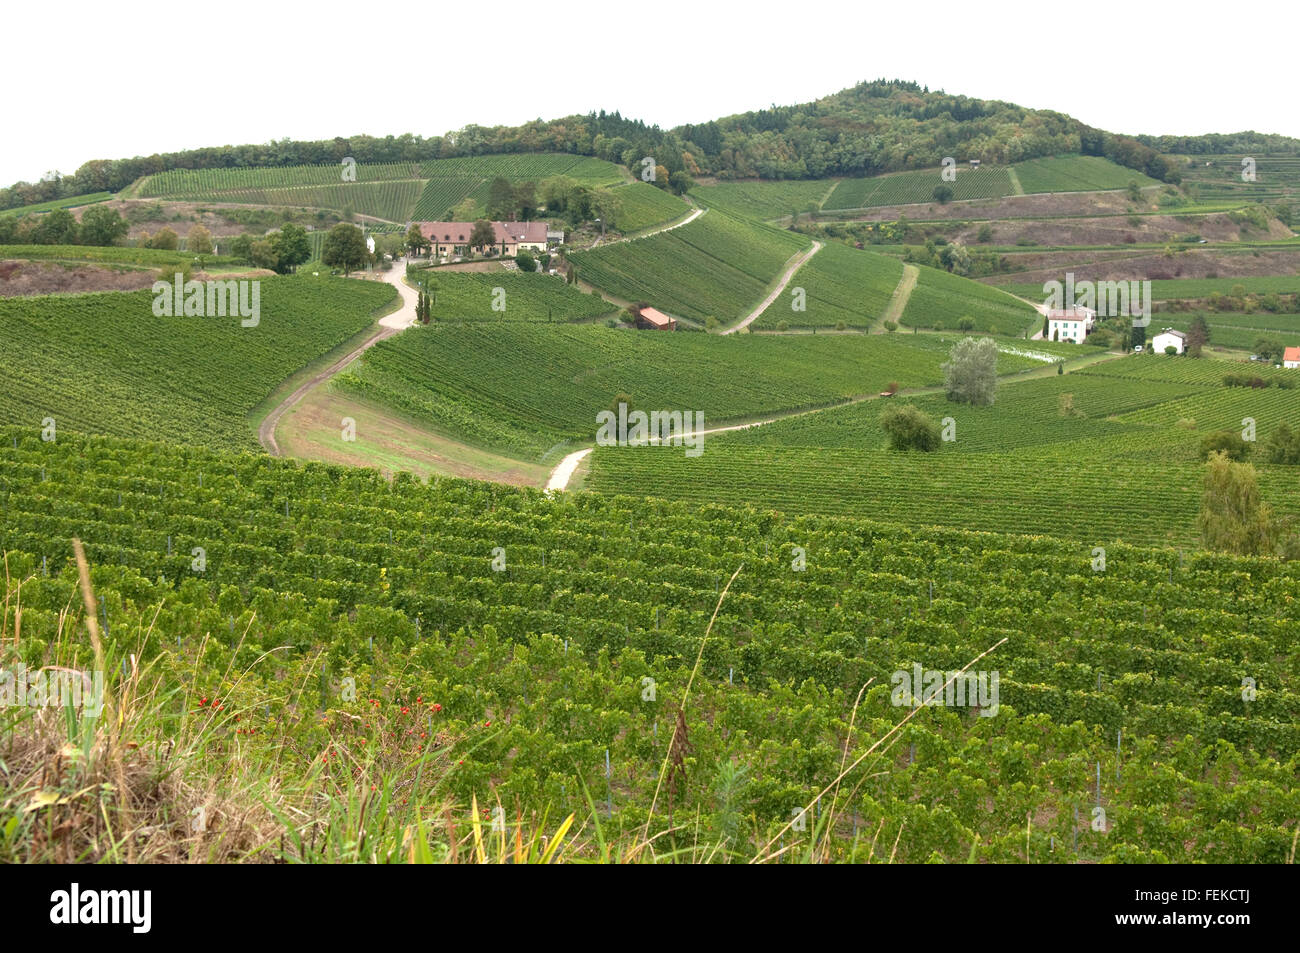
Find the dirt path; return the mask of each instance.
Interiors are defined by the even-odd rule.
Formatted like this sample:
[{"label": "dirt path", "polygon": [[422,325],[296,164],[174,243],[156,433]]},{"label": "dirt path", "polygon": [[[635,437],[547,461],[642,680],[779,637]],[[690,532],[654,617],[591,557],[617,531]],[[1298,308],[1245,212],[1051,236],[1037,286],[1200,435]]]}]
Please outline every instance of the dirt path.
[{"label": "dirt path", "polygon": [[901,319],[911,294],[915,287],[919,278],[919,269],[916,265],[904,264],[902,276],[892,295],[889,303],[879,319],[872,325],[871,331],[885,332],[885,322],[889,320],[901,325]]},{"label": "dirt path", "polygon": [[746,327],[759,317],[783,292],[797,271],[815,254],[824,246],[820,241],[814,241],[812,247],[808,251],[799,253],[787,268],[776,287],[757,307],[738,323],[722,331],[721,335],[728,335],[736,332]]},{"label": "dirt path", "polygon": [[397,261],[389,272],[381,272],[382,280],[394,286],[402,300],[401,308],[380,319],[374,332],[362,343],[345,356],[311,377],[297,388],[265,417],[259,426],[258,439],[265,450],[272,456],[281,456],[281,451],[275,436],[275,430],[284,414],[298,403],[311,391],[336,375],[372,346],[414,324],[417,292],[404,283],[405,264]]},{"label": "dirt path", "polygon": [[639,240],[645,238],[682,227],[694,221],[706,212],[707,208],[696,207],[685,217],[660,227],[653,227],[647,230],[609,241],[597,238],[590,247],[582,250],[591,250],[599,247]]},{"label": "dirt path", "polygon": [[[759,427],[786,419],[840,409],[867,401],[883,399],[879,394],[868,394],[855,397],[824,407],[781,413],[757,420],[698,431],[697,436],[729,432]],[[596,448],[588,447],[567,455],[553,471],[546,487],[548,492],[564,490],[581,463]],[[1054,364],[1015,373],[998,376],[999,384],[1011,384],[1054,374]],[[900,389],[894,396],[900,397],[921,396],[944,392],[944,387],[940,385]],[[1108,360],[1120,358],[1126,355],[1111,352],[1090,355],[1078,361],[1071,370]],[[659,437],[650,437],[650,443],[658,442]]]}]

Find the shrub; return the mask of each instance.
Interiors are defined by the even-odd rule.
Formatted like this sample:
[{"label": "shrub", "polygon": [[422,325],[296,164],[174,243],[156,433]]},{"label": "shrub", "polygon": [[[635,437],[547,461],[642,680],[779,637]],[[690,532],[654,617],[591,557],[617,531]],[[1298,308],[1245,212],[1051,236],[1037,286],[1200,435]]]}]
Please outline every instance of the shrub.
[{"label": "shrub", "polygon": [[885,320],[884,325],[886,331],[891,333],[896,331],[899,325],[896,321],[890,320]]},{"label": "shrub", "polygon": [[1287,465],[1300,465],[1300,432],[1293,432],[1286,423],[1282,423],[1270,438],[1266,448],[1266,458],[1268,463]]},{"label": "shrub", "polygon": [[1224,452],[1229,460],[1240,462],[1249,454],[1250,446],[1238,433],[1231,431],[1218,431],[1206,435],[1202,440],[1200,447],[1200,455],[1202,459],[1208,460],[1212,453]]},{"label": "shrub", "polygon": [[880,416],[880,425],[888,436],[890,449],[902,451],[915,450],[925,452],[932,452],[938,449],[941,443],[941,437],[938,425],[912,404],[889,405]]}]

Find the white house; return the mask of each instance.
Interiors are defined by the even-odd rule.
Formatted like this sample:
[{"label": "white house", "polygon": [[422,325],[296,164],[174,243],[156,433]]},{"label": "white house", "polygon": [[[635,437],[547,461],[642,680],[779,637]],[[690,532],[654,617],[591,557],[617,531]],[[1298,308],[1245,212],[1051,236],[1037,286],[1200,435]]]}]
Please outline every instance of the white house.
[{"label": "white house", "polygon": [[1093,326],[1096,312],[1088,308],[1077,307],[1063,310],[1052,309],[1047,312],[1048,324],[1047,340],[1082,343]]},{"label": "white house", "polygon": [[1186,334],[1172,329],[1167,328],[1152,338],[1152,348],[1155,353],[1164,353],[1167,347],[1174,346],[1176,354],[1183,354],[1185,349]]},{"label": "white house", "polygon": [[1300,346],[1294,346],[1285,348],[1283,360],[1283,364],[1285,368],[1294,369],[1300,368]]}]

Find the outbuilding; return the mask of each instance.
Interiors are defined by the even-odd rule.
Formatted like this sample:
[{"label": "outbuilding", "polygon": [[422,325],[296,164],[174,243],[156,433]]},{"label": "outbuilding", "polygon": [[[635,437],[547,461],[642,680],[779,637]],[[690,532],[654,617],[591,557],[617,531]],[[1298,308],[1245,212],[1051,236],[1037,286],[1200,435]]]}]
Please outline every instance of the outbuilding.
[{"label": "outbuilding", "polygon": [[1167,328],[1152,338],[1152,348],[1156,354],[1165,352],[1168,347],[1175,347],[1175,354],[1183,354],[1185,350],[1186,335],[1182,332]]}]

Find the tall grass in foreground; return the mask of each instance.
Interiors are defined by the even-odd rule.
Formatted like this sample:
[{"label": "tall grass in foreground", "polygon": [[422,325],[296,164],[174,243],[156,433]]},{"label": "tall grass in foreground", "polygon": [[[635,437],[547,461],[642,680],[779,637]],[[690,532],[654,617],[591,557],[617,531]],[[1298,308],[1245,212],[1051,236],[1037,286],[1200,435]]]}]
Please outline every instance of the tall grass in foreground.
[{"label": "tall grass in foreground", "polygon": [[[74,541],[81,587],[59,614],[57,635],[45,650],[44,671],[105,673],[102,711],[86,707],[0,707],[0,863],[340,863],[779,862],[826,863],[839,858],[846,831],[839,808],[871,774],[861,771],[851,792],[842,785],[868,757],[887,752],[917,707],[850,763],[848,757],[862,688],[855,703],[839,771],[807,806],[807,825],[792,821],[768,839],[730,804],[747,768],[731,762],[721,765],[713,785],[718,811],[713,818],[673,814],[673,794],[685,771],[690,725],[687,684],[642,830],[610,836],[601,824],[601,809],[584,788],[586,811],[562,816],[543,805],[527,810],[495,804],[454,804],[441,783],[455,770],[450,753],[458,737],[430,729],[415,754],[381,711],[368,715],[380,728],[377,745],[335,738],[320,755],[306,751],[283,720],[283,741],[272,750],[240,744],[241,737],[264,729],[238,727],[242,713],[190,686],[169,685],[156,659],[142,662],[138,649],[152,633],[152,626],[106,645],[95,614],[96,599],[80,541]],[[8,565],[0,637],[0,671],[20,658],[23,581],[9,578]],[[891,863],[904,833],[878,844],[885,819],[876,830],[854,837],[852,857]],[[720,594],[691,676],[698,674],[703,647],[739,568]],[[245,673],[228,670],[222,684],[237,686]],[[655,814],[664,793],[668,817]],[[248,667],[250,671],[274,653],[266,652]]]}]

